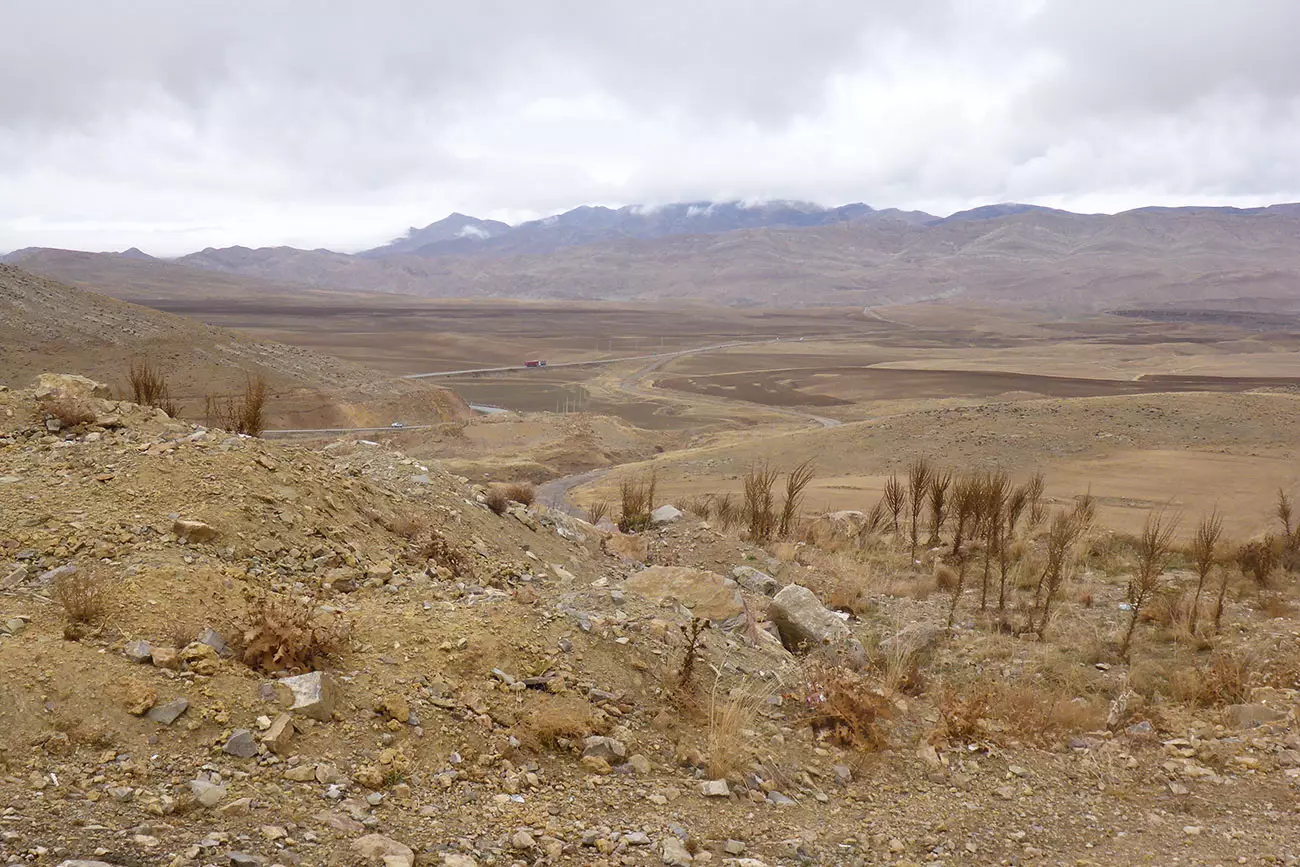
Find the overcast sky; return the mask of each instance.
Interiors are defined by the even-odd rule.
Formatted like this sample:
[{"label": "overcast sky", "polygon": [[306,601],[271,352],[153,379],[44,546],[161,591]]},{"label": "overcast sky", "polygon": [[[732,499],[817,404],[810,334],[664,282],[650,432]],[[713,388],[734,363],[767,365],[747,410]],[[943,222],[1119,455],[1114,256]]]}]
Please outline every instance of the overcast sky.
[{"label": "overcast sky", "polygon": [[38,245],[98,250],[136,246],[162,256],[233,243],[362,249],[457,211],[514,222],[589,204],[661,203],[691,199],[799,199],[834,205],[854,201],[942,212],[1013,199],[1087,211],[1114,211],[1146,204],[1255,204],[1300,200],[1300,4],[1295,0],[594,0],[332,2],[328,0],[3,0],[0,11],[0,250]]}]

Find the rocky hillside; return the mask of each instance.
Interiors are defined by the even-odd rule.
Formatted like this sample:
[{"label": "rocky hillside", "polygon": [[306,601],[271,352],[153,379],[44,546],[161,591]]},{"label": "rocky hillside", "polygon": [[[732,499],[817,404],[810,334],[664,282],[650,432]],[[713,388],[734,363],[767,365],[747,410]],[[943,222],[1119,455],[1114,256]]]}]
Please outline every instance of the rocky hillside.
[{"label": "rocky hillside", "polygon": [[148,358],[167,375],[172,395],[185,415],[200,416],[206,395],[227,395],[240,393],[248,376],[264,375],[272,395],[268,403],[269,428],[387,425],[394,417],[434,422],[464,417],[469,411],[452,392],[423,383],[392,378],[369,369],[305,349],[254,339],[245,335],[63,285],[6,265],[0,265],[0,384],[24,385],[52,364],[63,370],[107,379],[117,393],[129,393],[128,374],[132,361]]},{"label": "rocky hillside", "polygon": [[[947,597],[882,539],[871,580],[832,544],[854,516],[817,518],[802,543],[755,544],[665,504],[641,533],[626,534],[533,506],[500,505],[464,480],[363,441],[343,440],[311,452],[170,420],[157,411],[94,396],[93,384],[47,376],[39,389],[0,393],[0,857],[5,863],[54,864],[91,859],[112,865],[409,864],[706,864],[1133,863],[1172,850],[1190,862],[1225,862],[1247,852],[1264,864],[1300,858],[1291,809],[1300,772],[1294,617],[1280,608],[1261,622],[1253,595],[1233,585],[1215,654],[1255,652],[1262,663],[1228,695],[1174,687],[1152,670],[1207,672],[1208,650],[1169,651],[1146,626],[1132,667],[1082,638],[1107,634],[1121,622],[1122,581],[1087,571],[1088,602],[1063,601],[1053,638],[1041,642],[985,629],[970,603],[946,631]],[[83,400],[89,415],[73,424],[54,423],[54,401]]]}]

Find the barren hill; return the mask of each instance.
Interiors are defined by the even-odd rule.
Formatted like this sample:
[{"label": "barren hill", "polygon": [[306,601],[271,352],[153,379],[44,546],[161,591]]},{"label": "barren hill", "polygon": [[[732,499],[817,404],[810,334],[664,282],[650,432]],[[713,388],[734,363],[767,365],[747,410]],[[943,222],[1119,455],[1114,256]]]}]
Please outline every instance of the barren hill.
[{"label": "barren hill", "polygon": [[[435,297],[483,297],[524,299],[695,300],[758,306],[883,305],[958,299],[968,302],[1025,305],[1065,312],[1157,307],[1294,311],[1300,307],[1300,217],[1290,205],[1250,210],[1214,208],[1142,209],[1115,215],[1085,215],[1028,206],[995,206],[927,223],[871,211],[872,219],[844,219],[808,226],[790,222],[726,231],[679,234],[696,223],[664,221],[632,233],[620,211],[594,215],[556,235],[551,224],[527,224],[495,237],[453,238],[409,252],[355,256],[323,250],[225,248],[204,250],[171,263],[142,261],[116,254],[55,254],[49,251],[21,252],[11,259],[41,273],[137,298],[141,282],[159,297],[251,291],[243,280],[328,290],[411,293]],[[122,280],[125,267],[140,279]]]},{"label": "barren hill", "polygon": [[234,332],[63,285],[7,265],[0,265],[0,383],[20,387],[51,367],[109,381],[118,391],[127,391],[127,371],[132,360],[147,357],[167,373],[174,396],[187,414],[201,411],[205,395],[238,392],[248,375],[264,375],[274,396],[269,406],[273,427],[387,424],[395,411],[435,421],[458,417],[467,410],[451,392],[418,382],[393,379],[375,371],[309,350],[250,338]]}]

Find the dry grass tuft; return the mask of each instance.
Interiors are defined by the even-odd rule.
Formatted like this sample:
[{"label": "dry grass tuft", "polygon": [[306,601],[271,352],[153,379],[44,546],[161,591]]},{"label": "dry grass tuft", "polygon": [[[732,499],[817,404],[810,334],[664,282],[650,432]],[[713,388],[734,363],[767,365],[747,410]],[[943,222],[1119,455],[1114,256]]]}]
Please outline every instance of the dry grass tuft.
[{"label": "dry grass tuft", "polygon": [[1172,675],[1172,688],[1179,699],[1186,703],[1202,707],[1218,707],[1247,703],[1251,700],[1252,673],[1256,667],[1256,660],[1246,654],[1222,650],[1213,654],[1208,662],[1201,666],[1182,668]]},{"label": "dry grass tuft", "polygon": [[588,736],[604,733],[610,727],[607,716],[585,700],[575,696],[561,696],[539,695],[536,700],[538,705],[522,718],[515,728],[515,734],[522,746],[535,752],[544,749],[550,750],[571,748]]},{"label": "dry grass tuft", "polygon": [[981,680],[968,685],[960,691],[947,686],[940,704],[940,722],[935,734],[959,744],[981,739],[995,739],[1001,735],[1046,746],[1058,743],[1064,736],[1100,728],[1105,722],[1106,708],[1098,698],[1073,694],[1067,689],[1047,684],[1027,684],[988,680]]},{"label": "dry grass tuft", "polygon": [[590,524],[594,525],[598,524],[609,515],[610,507],[609,501],[603,499],[588,506],[587,511],[586,519]]},{"label": "dry grass tuft", "polygon": [[752,727],[764,697],[745,687],[733,690],[725,697],[719,695],[719,684],[716,680],[710,698],[708,721],[706,769],[712,779],[727,778],[741,771],[750,765],[754,758]]},{"label": "dry grass tuft", "polygon": [[148,359],[130,362],[128,377],[132,391],[132,399],[135,403],[160,409],[173,418],[178,415],[178,406],[171,397],[168,383],[165,374]]},{"label": "dry grass tuft", "polygon": [[503,491],[506,497],[510,500],[525,506],[530,506],[534,503],[536,494],[535,487],[530,483],[522,482],[508,484],[504,487]]},{"label": "dry grass tuft", "polygon": [[60,575],[55,582],[54,596],[61,605],[68,620],[73,623],[95,624],[104,618],[109,600],[109,585],[104,573],[94,569],[78,569],[73,572]]},{"label": "dry grass tuft", "polygon": [[485,494],[485,504],[495,515],[502,515],[508,508],[510,500],[502,489],[495,487],[490,487]]},{"label": "dry grass tuft", "polygon": [[472,557],[463,549],[449,542],[438,532],[430,530],[419,539],[415,555],[423,562],[432,562],[437,566],[448,569],[456,577],[472,574]]},{"label": "dry grass tuft", "polygon": [[247,610],[242,621],[237,624],[241,632],[242,660],[251,667],[268,672],[281,670],[302,671],[316,670],[325,658],[340,648],[347,632],[346,625],[340,617],[329,619],[318,618],[310,602],[289,597],[260,593],[249,593]]}]

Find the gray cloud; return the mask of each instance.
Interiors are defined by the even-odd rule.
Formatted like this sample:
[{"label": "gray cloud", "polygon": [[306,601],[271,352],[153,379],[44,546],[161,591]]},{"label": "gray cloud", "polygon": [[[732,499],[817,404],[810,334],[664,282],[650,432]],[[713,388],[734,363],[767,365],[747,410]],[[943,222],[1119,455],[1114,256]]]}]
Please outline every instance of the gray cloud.
[{"label": "gray cloud", "polygon": [[1300,27],[1300,7],[1288,0],[1227,4],[1211,0],[988,0],[982,3],[746,0],[486,2],[218,2],[214,0],[10,0],[0,12],[8,38],[0,67],[0,249],[39,244],[108,250],[133,245],[167,255],[214,243],[368,246],[454,210],[516,220],[588,203],[657,203],[688,198],[794,198],[945,210],[1012,198],[1087,210],[1188,202],[1248,203],[1300,197],[1300,64],[1286,42]]}]

